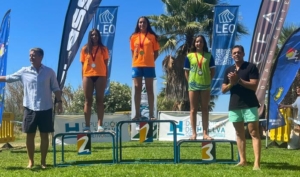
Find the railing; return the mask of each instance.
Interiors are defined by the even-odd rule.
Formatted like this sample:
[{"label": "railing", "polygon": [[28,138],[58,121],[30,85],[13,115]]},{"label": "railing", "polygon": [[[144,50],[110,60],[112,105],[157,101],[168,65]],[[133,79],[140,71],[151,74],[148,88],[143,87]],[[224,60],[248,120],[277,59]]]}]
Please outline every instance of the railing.
[{"label": "railing", "polygon": [[15,141],[14,130],[14,125],[13,120],[14,122],[14,117],[13,113],[8,112],[4,112],[6,113],[3,113],[2,122],[0,129],[0,143],[6,143]]}]

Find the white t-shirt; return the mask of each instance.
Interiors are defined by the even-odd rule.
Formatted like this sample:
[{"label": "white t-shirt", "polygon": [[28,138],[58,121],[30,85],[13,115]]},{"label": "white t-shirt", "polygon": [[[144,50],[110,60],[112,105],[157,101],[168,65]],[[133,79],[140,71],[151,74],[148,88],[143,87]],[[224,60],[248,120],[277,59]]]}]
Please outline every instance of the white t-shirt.
[{"label": "white t-shirt", "polygon": [[298,119],[300,119],[300,96],[298,96],[294,103],[292,105],[293,108],[298,108]]}]

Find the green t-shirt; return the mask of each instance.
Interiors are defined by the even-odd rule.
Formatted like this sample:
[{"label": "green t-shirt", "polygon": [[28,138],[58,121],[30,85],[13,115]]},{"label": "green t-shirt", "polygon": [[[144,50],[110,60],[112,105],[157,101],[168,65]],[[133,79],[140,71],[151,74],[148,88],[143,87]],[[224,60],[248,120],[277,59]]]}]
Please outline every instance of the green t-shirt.
[{"label": "green t-shirt", "polygon": [[[210,90],[211,84],[211,77],[210,68],[215,66],[214,61],[210,53],[205,52],[203,57],[201,53],[193,53],[189,53],[186,58],[184,68],[185,70],[189,70],[189,74],[188,83],[189,87],[188,90],[190,91],[203,90]],[[196,54],[197,54],[197,58],[196,55]]]}]

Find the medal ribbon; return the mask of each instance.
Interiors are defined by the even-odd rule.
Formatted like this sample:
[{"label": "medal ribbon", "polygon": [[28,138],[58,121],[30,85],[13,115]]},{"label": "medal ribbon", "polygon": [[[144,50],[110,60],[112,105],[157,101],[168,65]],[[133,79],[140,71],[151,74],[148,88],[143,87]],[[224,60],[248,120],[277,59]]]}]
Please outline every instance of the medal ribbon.
[{"label": "medal ribbon", "polygon": [[146,36],[147,36],[148,32],[147,31],[144,37],[143,41],[141,41],[141,33],[139,33],[139,38],[140,48],[143,49],[144,44]]},{"label": "medal ribbon", "polygon": [[198,66],[201,71],[202,67],[202,63],[204,56],[204,52],[202,52],[202,56],[199,62],[197,53],[195,53],[196,58],[197,60]]},{"label": "medal ribbon", "polygon": [[94,55],[92,52],[92,59],[94,63],[95,59],[95,58],[99,48],[99,44]]}]

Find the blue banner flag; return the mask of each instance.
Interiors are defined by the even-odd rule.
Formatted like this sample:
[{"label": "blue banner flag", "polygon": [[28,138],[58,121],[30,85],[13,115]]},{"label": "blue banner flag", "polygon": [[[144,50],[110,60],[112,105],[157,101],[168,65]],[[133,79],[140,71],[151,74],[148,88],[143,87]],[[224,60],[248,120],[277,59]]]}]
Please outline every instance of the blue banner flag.
[{"label": "blue banner flag", "polygon": [[57,79],[61,89],[64,87],[65,80],[66,78],[67,72],[80,46],[80,44],[85,33],[87,28],[89,25],[93,17],[101,2],[101,0],[71,0],[66,14],[64,26],[60,50],[57,74]]},{"label": "blue banner flag", "polygon": [[216,69],[215,72],[216,73],[212,81],[211,95],[222,95],[221,88],[223,81],[224,73],[227,67],[231,66],[233,64],[233,60],[231,56],[231,49],[234,45],[236,35],[237,31],[238,13],[238,6],[215,6],[214,11],[214,23],[213,30],[212,55],[215,60]]},{"label": "blue banner flag", "polygon": [[104,45],[108,48],[109,52],[108,68],[107,85],[105,91],[105,95],[109,95],[110,76],[111,72],[112,64],[113,46],[116,29],[117,16],[118,8],[117,6],[102,6],[100,7],[99,7],[97,12],[96,12],[94,21],[93,28],[97,28],[100,31],[103,45]]},{"label": "blue banner flag", "polygon": [[[10,22],[10,11],[12,10],[8,10],[4,17],[0,27],[0,74],[1,76],[5,76],[6,74],[7,60],[8,44],[9,40]],[[5,88],[5,82],[0,82],[0,126],[1,128],[2,121],[2,117],[4,110],[4,106]]]},{"label": "blue banner flag", "polygon": [[268,99],[270,100],[268,102],[269,104],[268,129],[272,129],[280,127],[286,125],[283,117],[279,111],[278,107],[280,103],[284,98],[288,91],[292,83],[295,78],[300,67],[300,27],[290,36],[282,47],[279,53],[276,61],[273,67],[273,73],[271,74],[270,87]]}]

